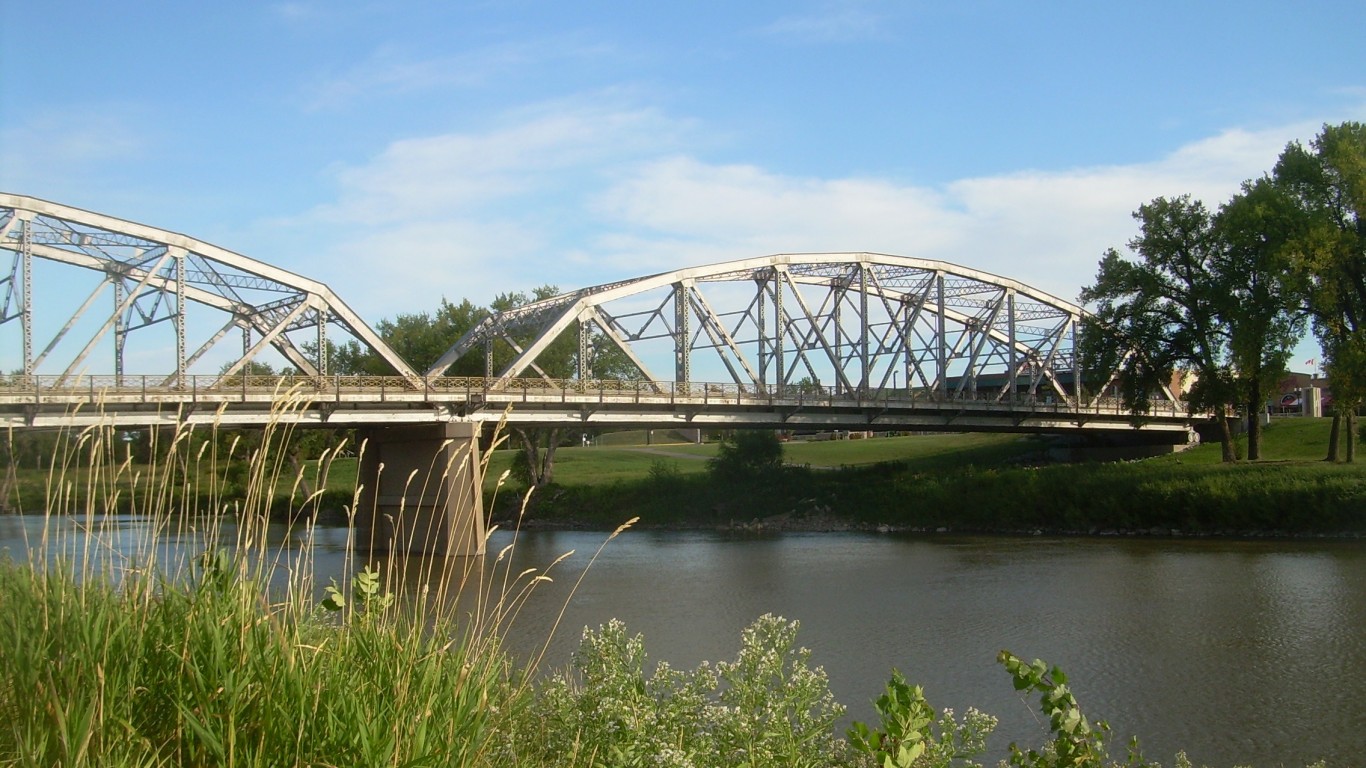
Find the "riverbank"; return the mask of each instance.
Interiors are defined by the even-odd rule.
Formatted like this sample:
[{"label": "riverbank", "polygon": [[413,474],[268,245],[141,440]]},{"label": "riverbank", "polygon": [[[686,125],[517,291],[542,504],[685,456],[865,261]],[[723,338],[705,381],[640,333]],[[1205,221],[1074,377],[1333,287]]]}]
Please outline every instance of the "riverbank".
[{"label": "riverbank", "polygon": [[[1133,462],[1082,464],[1050,464],[1047,438],[988,434],[929,434],[784,444],[786,466],[771,474],[721,484],[706,471],[716,444],[625,445],[604,439],[596,446],[562,448],[557,455],[557,483],[536,493],[524,518],[519,513],[523,490],[511,483],[499,490],[495,481],[511,463],[512,450],[495,451],[490,457],[484,495],[495,523],[528,528],[610,530],[626,519],[639,518],[641,528],[682,530],[785,531],[875,531],[916,534],[961,533],[1029,535],[1284,537],[1366,537],[1366,465],[1323,462],[1330,422],[1326,419],[1283,419],[1265,431],[1263,461],[1221,464],[1217,445],[1199,446],[1180,454]],[[150,503],[172,502],[180,508],[223,511],[259,510],[281,519],[303,510],[325,522],[344,522],[355,498],[356,464],[352,457],[332,456],[322,461],[302,461],[292,474],[277,463],[263,483],[272,493],[248,495],[228,464],[206,460],[173,473],[182,479],[168,483],[169,465],[130,465],[110,479],[69,458],[56,483],[47,471],[19,469],[8,499],[10,511],[42,512],[45,498],[55,495],[68,507],[89,508],[92,494],[100,495],[99,510],[138,513]]]},{"label": "riverbank", "polygon": [[[944,451],[927,449],[936,436],[923,436],[924,442],[905,441],[908,456],[825,468],[788,464],[779,472],[730,483],[717,482],[696,461],[653,454],[649,463],[607,482],[567,482],[536,493],[522,525],[533,528],[609,529],[622,520],[639,516],[641,528],[753,531],[879,531],[889,533],[981,533],[1011,535],[1290,537],[1358,538],[1366,535],[1366,464],[1323,463],[1329,420],[1299,420],[1275,422],[1265,433],[1265,461],[1221,464],[1217,445],[1198,446],[1180,454],[1141,461],[1098,464],[1047,464],[1045,444],[1036,439],[991,440],[975,445],[957,444],[943,436]],[[509,505],[522,494],[508,492],[494,511],[494,520],[514,525],[518,510]],[[703,446],[679,446],[666,450],[699,455]],[[819,448],[837,459],[840,445]],[[584,449],[575,459],[586,462],[594,449]],[[870,455],[866,444],[848,454]],[[788,456],[809,449],[790,446]]]}]

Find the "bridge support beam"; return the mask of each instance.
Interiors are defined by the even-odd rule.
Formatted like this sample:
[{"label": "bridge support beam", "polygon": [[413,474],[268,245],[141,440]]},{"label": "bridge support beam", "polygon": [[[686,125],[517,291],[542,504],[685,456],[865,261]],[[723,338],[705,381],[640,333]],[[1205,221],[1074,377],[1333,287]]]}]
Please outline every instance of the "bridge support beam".
[{"label": "bridge support beam", "polygon": [[361,430],[360,438],[364,446],[360,467],[361,489],[357,519],[363,540],[372,550],[411,554],[470,556],[484,554],[486,528],[482,502],[479,451],[479,422],[447,422],[435,424],[378,427]]}]

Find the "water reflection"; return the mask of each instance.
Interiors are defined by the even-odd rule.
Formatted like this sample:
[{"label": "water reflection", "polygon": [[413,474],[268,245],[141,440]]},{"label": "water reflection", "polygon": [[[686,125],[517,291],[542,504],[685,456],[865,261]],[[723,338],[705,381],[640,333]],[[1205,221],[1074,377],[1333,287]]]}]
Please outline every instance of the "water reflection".
[{"label": "water reflection", "polygon": [[[923,686],[932,704],[961,711],[971,705],[1000,716],[1003,724],[991,743],[999,755],[1011,739],[1040,743],[1043,730],[1035,702],[1020,700],[993,659],[1001,648],[1056,663],[1066,669],[1088,714],[1109,719],[1120,742],[1138,733],[1149,756],[1169,764],[1179,748],[1199,764],[1303,765],[1321,757],[1354,763],[1366,745],[1359,727],[1366,700],[1366,555],[1359,543],[946,537],[916,538],[854,534],[755,536],[627,531],[601,551],[590,571],[584,571],[606,533],[524,532],[500,561],[514,534],[496,532],[487,558],[376,558],[370,564],[393,575],[389,584],[410,600],[429,600],[464,617],[487,616],[499,596],[550,570],[519,610],[506,635],[510,650],[526,659],[547,651],[544,668],[568,665],[582,629],[617,618],[644,635],[651,658],[684,667],[735,656],[742,628],[766,612],[802,621],[799,639],[828,670],[835,695],[860,719],[871,717],[871,703],[894,666]],[[280,572],[303,557],[316,591],[333,579],[343,584],[362,562],[350,555],[345,529],[269,526],[260,552]],[[130,561],[151,548],[163,562],[183,562],[208,546],[201,525],[162,530],[136,518],[117,518],[98,533],[94,556],[107,563]],[[41,520],[0,517],[0,547],[19,552],[41,540]],[[66,534],[94,533],[76,523],[58,521]],[[221,539],[232,542],[241,532],[229,525]]]}]

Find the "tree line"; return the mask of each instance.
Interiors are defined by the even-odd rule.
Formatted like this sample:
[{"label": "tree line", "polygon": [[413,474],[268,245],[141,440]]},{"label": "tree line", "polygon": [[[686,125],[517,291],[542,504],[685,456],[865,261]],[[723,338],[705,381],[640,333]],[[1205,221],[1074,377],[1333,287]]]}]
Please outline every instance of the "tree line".
[{"label": "tree line", "polygon": [[1344,435],[1347,461],[1354,460],[1356,415],[1366,395],[1366,126],[1357,121],[1325,126],[1307,147],[1296,141],[1286,146],[1270,173],[1244,182],[1239,191],[1215,210],[1188,195],[1153,199],[1133,213],[1141,232],[1128,243],[1129,255],[1112,248],[1102,256],[1095,282],[1082,290],[1081,300],[1094,309],[1077,346],[1089,379],[1119,371],[1114,383],[1126,407],[1140,419],[1174,377],[1194,378],[1186,395],[1191,413],[1216,413],[1224,461],[1238,460],[1231,421],[1246,418],[1248,460],[1261,458],[1261,413],[1308,326],[1319,341],[1332,395],[1333,425],[1326,459],[1336,462]]}]

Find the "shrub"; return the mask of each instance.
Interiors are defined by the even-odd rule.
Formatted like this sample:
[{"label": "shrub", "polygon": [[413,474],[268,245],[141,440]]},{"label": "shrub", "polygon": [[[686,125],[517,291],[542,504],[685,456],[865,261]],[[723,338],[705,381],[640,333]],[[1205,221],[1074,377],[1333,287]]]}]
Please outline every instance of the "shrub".
[{"label": "shrub", "polygon": [[970,708],[963,723],[957,722],[951,709],[937,715],[925,699],[920,686],[910,686],[900,672],[894,671],[884,693],[874,704],[881,718],[876,730],[856,721],[848,733],[850,743],[855,750],[870,757],[879,768],[947,768],[954,765],[963,768],[981,768],[969,758],[985,753],[986,738],[996,727],[998,719]]},{"label": "shrub", "polygon": [[517,763],[553,766],[603,765],[636,766],[829,766],[843,763],[850,757],[846,746],[834,737],[834,724],[845,710],[834,701],[823,669],[809,667],[809,651],[794,645],[798,624],[766,614],[745,630],[736,660],[680,672],[661,662],[650,676],[646,672],[646,656],[641,635],[629,636],[622,622],[614,620],[594,631],[586,630],[574,663],[575,674],[560,674],[543,685],[529,716],[505,736],[504,749],[509,760]]},{"label": "shrub", "polygon": [[770,430],[736,430],[724,438],[719,445],[717,455],[708,462],[708,468],[716,479],[726,481],[741,481],[749,479],[770,477],[780,471],[783,464],[783,447],[776,433]]}]

